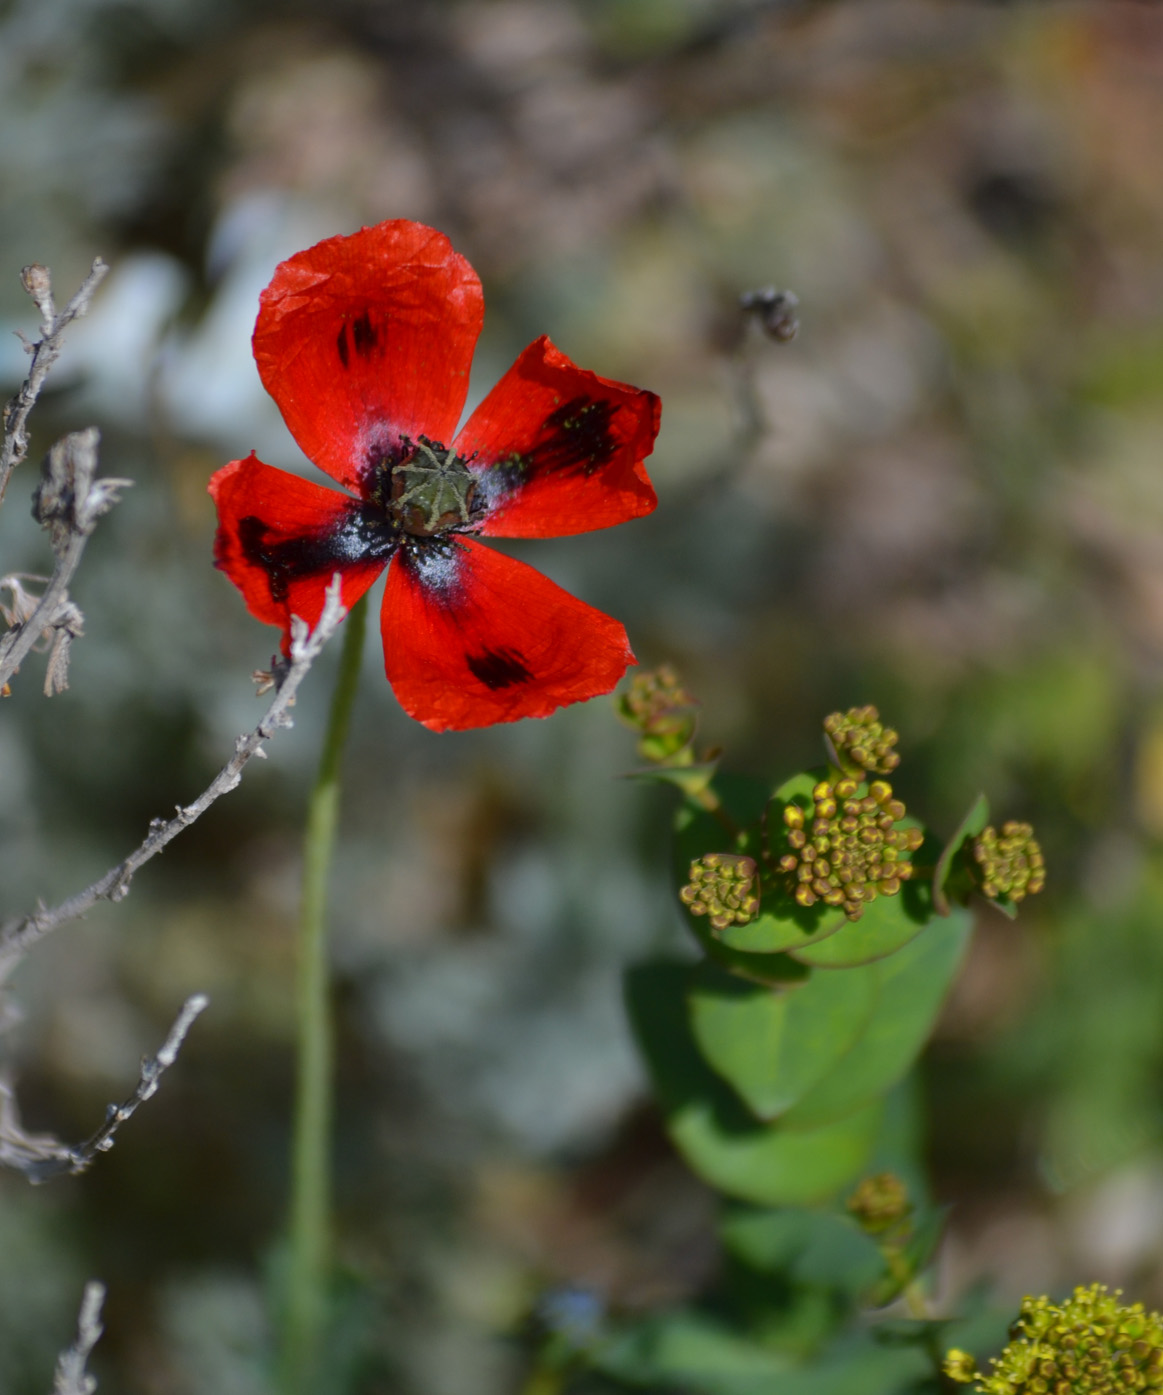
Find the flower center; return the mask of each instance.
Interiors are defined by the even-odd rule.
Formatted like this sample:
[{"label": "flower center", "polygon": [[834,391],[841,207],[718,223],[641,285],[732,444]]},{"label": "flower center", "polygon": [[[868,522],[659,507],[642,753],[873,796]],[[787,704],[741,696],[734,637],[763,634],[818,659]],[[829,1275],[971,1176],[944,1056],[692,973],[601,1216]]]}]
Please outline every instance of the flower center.
[{"label": "flower center", "polygon": [[454,450],[421,436],[413,453],[403,462],[392,468],[389,511],[400,528],[413,536],[432,537],[469,522],[476,488],[474,476]]}]

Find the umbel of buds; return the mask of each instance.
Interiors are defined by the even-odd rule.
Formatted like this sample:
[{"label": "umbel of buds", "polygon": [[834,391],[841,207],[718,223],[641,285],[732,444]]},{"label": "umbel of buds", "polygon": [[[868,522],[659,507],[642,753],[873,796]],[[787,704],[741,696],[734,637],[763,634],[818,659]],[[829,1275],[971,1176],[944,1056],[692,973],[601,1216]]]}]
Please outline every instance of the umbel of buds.
[{"label": "umbel of buds", "polygon": [[1009,821],[1002,826],[1000,836],[994,827],[988,825],[973,842],[973,857],[978,865],[981,891],[992,900],[1004,897],[1016,903],[1043,890],[1045,883],[1045,866],[1042,852],[1028,823]]},{"label": "umbel of buds", "polygon": [[877,707],[868,706],[850,708],[844,715],[838,712],[830,714],[824,721],[824,728],[838,765],[848,774],[858,775],[862,772],[887,776],[900,764],[900,756],[894,749],[899,739],[898,733],[880,722]]},{"label": "umbel of buds", "polygon": [[685,691],[673,667],[664,665],[654,671],[648,671],[635,676],[628,690],[617,698],[617,709],[621,719],[640,733],[639,754],[645,759],[657,762],[669,761],[690,746],[697,724],[697,702]]},{"label": "umbel of buds", "polygon": [[897,1226],[911,1214],[912,1208],[904,1182],[895,1173],[887,1172],[865,1178],[847,1200],[846,1209],[863,1231],[870,1235],[879,1235]]},{"label": "umbel of buds", "polygon": [[862,785],[848,775],[834,782],[823,780],[812,789],[813,809],[808,812],[792,802],[782,812],[790,851],[779,860],[778,869],[792,880],[794,899],[805,908],[819,901],[842,909],[850,920],[859,919],[866,905],[880,895],[895,895],[914,870],[908,856],[919,848],[924,838],[919,829],[897,827],[905,815],[905,804],[894,798],[891,786],[884,780],[873,781],[861,796]]},{"label": "umbel of buds", "polygon": [[1158,1313],[1145,1311],[1142,1304],[1120,1305],[1121,1291],[1111,1292],[1096,1283],[1088,1288],[1076,1288],[1072,1297],[1059,1305],[1044,1297],[1025,1297],[1018,1318],[1010,1329],[1011,1339],[999,1357],[993,1358],[989,1375],[978,1371],[972,1355],[954,1348],[945,1357],[944,1372],[950,1379],[963,1384],[973,1383],[982,1395],[1124,1395],[1134,1392],[1163,1390],[1163,1319]]},{"label": "umbel of buds", "polygon": [[759,914],[760,904],[756,891],[757,863],[748,856],[712,853],[691,862],[689,883],[681,888],[680,897],[692,914],[709,916],[711,926],[719,932],[735,924],[747,924]]}]

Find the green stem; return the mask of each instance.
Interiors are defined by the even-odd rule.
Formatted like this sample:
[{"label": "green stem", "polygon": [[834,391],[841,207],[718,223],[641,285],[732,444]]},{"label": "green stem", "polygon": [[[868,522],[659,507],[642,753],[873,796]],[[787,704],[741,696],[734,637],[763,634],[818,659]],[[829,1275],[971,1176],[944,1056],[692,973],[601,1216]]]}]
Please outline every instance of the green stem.
[{"label": "green stem", "polygon": [[920,1278],[914,1273],[912,1265],[900,1247],[889,1244],[882,1244],[880,1248],[890,1273],[901,1286],[901,1294],[910,1317],[917,1319],[928,1319],[930,1315],[929,1304]]},{"label": "green stem", "polygon": [[287,1395],[300,1395],[315,1388],[326,1316],[330,1241],[330,1222],[333,1044],[326,925],[329,876],[338,818],[340,768],[360,666],[366,622],[366,597],[356,602],[346,620],[344,641],[320,765],[310,797],[305,834],[302,897],[299,928],[297,1004],[298,1050],[289,1223],[289,1259],[281,1349],[281,1386]]}]

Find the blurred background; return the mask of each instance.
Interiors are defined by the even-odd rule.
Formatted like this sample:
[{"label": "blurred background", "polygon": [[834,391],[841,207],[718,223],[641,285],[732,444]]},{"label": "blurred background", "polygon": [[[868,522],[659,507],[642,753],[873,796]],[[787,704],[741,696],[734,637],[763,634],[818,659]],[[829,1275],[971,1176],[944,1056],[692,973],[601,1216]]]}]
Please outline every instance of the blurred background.
[{"label": "blurred background", "polygon": [[[934,1189],[953,1209],[940,1275],[947,1301],[984,1278],[1003,1299],[1099,1278],[1163,1303],[1163,11],[1151,3],[693,0],[0,0],[0,392],[13,391],[27,362],[11,330],[36,331],[19,268],[48,263],[63,300],[100,252],[113,268],[33,414],[33,462],[60,432],[99,424],[104,472],[137,481],[93,539],[73,591],[87,618],[66,694],[46,701],[33,658],[0,711],[0,910],[60,900],[125,854],[155,817],[198,793],[260,713],[250,678],[276,645],[210,563],[214,516],[204,485],[219,464],[247,453],[309,473],[255,374],[248,344],[259,294],[277,261],[321,238],[394,216],[439,226],[481,273],[488,307],[469,406],[542,331],[582,365],[661,394],[657,514],[612,532],[511,549],[626,624],[641,662],[679,667],[729,768],[780,777],[820,758],[819,721],[830,710],[873,701],[902,734],[901,794],[944,834],[984,787],[998,816],[1033,819],[1048,855],[1050,889],[1013,924],[986,917],[923,1068]],[[496,1395],[518,1388],[521,1320],[545,1285],[580,1283],[633,1312],[698,1291],[714,1274],[713,1199],[673,1158],[647,1097],[620,1000],[622,966],[682,940],[668,872],[668,792],[619,779],[637,760],[607,698],[513,727],[435,737],[401,715],[371,640],[350,752],[333,916],[341,1030],[337,1180],[350,1389]],[[213,999],[161,1091],[90,1174],[37,1189],[0,1174],[0,1391],[43,1391],[89,1275],[111,1286],[98,1369],[109,1388],[155,1395],[255,1395],[264,1390],[265,1298],[283,1206],[291,1078],[292,949],[302,816],[337,654],[318,664],[269,760],[138,878],[131,898],[55,935],[14,981],[25,1020],[5,1036],[28,1124],[77,1139],[92,1131],[192,991]],[[49,548],[26,513],[36,465],[15,475],[0,523],[0,570],[44,570]],[[779,345],[739,315],[739,294],[772,283],[800,296],[800,337]]]}]

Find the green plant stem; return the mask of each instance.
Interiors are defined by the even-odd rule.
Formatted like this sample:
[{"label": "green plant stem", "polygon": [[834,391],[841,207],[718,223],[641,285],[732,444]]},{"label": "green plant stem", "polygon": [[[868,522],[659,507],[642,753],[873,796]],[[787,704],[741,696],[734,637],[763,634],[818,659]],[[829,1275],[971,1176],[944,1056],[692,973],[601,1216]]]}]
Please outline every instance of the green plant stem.
[{"label": "green plant stem", "polygon": [[885,1259],[891,1275],[901,1286],[901,1294],[910,1317],[917,1319],[928,1319],[931,1315],[927,1298],[920,1278],[914,1273],[913,1266],[900,1248],[888,1245],[881,1245],[881,1252]]},{"label": "green plant stem", "polygon": [[366,621],[366,598],[359,600],[349,613],[321,760],[307,810],[301,909],[298,936],[297,1002],[298,1056],[292,1153],[288,1267],[281,1349],[281,1386],[287,1395],[302,1395],[315,1388],[326,1318],[330,1239],[333,1042],[326,923],[329,876],[338,820],[339,774],[360,667]]}]

